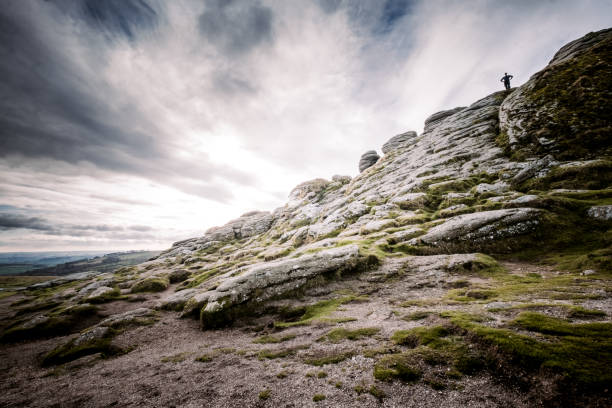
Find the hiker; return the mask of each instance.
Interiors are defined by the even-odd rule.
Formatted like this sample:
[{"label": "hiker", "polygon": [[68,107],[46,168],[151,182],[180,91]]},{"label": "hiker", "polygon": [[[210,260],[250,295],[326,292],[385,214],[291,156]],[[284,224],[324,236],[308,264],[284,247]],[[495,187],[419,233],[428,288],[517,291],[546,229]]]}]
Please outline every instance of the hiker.
[{"label": "hiker", "polygon": [[512,75],[508,75],[508,73],[504,73],[506,74],[501,78],[500,82],[501,81],[504,83],[506,91],[510,89],[510,81],[513,77]]}]

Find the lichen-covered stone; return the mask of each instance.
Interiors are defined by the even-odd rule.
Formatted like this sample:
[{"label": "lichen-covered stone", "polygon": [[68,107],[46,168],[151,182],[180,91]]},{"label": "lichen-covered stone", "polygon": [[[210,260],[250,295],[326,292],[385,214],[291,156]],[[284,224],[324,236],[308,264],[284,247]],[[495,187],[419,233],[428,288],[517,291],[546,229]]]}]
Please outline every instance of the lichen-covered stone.
[{"label": "lichen-covered stone", "polygon": [[443,223],[432,228],[425,234],[413,240],[413,244],[424,244],[439,247],[449,247],[461,251],[461,249],[470,250],[484,245],[488,242],[501,241],[505,239],[533,232],[540,223],[540,217],[544,212],[538,209],[528,208],[514,208],[508,209],[488,211],[466,214],[453,217]]}]

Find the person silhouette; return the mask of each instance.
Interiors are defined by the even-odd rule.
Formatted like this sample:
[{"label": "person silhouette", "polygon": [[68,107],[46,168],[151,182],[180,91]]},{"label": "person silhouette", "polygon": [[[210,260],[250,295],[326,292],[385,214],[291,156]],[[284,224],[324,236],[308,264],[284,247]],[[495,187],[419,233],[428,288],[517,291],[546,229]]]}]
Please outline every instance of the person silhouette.
[{"label": "person silhouette", "polygon": [[510,81],[513,77],[512,75],[508,75],[508,73],[505,73],[503,77],[502,77],[500,81],[502,81],[504,84],[506,90],[509,90],[510,88]]}]

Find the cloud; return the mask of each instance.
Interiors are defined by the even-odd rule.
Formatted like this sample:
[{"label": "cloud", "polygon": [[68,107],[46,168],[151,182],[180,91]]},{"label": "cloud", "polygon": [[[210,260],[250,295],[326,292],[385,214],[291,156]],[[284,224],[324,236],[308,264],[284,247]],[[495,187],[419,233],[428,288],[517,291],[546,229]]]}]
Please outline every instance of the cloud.
[{"label": "cloud", "polygon": [[4,214],[0,214],[0,230],[19,229],[28,229],[44,231],[52,231],[53,227],[47,224],[43,219],[36,217],[29,217],[18,214],[2,213]]},{"label": "cloud", "polygon": [[234,56],[246,53],[266,42],[273,41],[273,25],[274,15],[272,9],[263,5],[258,1],[228,0],[208,0],[204,11],[199,17],[198,25],[204,40],[214,45],[219,51]]}]

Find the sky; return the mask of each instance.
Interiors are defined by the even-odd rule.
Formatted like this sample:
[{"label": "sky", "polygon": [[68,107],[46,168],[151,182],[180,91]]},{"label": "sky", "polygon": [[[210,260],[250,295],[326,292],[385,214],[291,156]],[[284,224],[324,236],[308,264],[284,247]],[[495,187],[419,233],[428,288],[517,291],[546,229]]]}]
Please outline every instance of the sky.
[{"label": "sky", "polygon": [[505,71],[514,75],[513,85],[519,85],[545,66],[562,45],[585,34],[612,26],[612,0],[504,0],[397,0],[2,0],[0,15],[0,252],[21,251],[166,249],[173,241],[201,235],[211,226],[220,225],[250,210],[272,210],[284,204],[291,189],[301,182],[320,177],[330,179],[334,174],[357,176],[359,156],[367,150],[378,150],[389,137],[410,130],[422,131],[424,119],[436,111],[469,104],[504,87],[499,80]]}]

